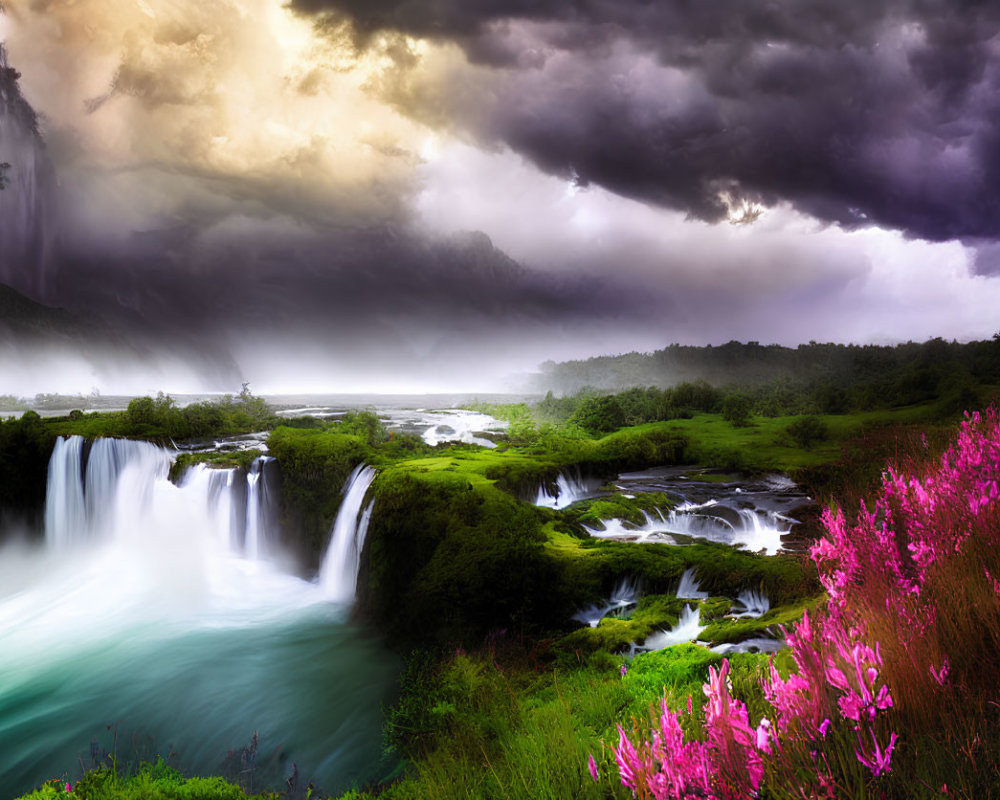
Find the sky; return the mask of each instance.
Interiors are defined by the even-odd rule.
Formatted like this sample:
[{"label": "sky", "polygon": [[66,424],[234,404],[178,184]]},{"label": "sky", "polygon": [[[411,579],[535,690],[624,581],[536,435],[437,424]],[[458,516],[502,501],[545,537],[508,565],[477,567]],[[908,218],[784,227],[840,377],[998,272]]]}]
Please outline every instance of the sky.
[{"label": "sky", "polygon": [[0,32],[22,93],[35,112],[56,179],[47,219],[54,243],[45,262],[14,267],[46,272],[35,299],[99,318],[127,335],[139,356],[82,360],[78,369],[57,368],[36,354],[8,371],[8,390],[225,390],[245,379],[261,391],[503,390],[543,361],[739,339],[781,344],[989,338],[1000,326],[1000,5],[952,0],[574,0],[5,0]]}]

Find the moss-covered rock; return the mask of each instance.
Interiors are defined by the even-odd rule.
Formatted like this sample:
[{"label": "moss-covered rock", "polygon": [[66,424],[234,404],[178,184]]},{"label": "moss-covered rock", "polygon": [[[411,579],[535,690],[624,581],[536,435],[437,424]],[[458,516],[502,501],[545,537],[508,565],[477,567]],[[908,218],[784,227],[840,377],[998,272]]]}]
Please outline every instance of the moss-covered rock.
[{"label": "moss-covered rock", "polygon": [[356,466],[370,458],[369,449],[359,436],[342,434],[326,429],[296,429],[280,427],[272,431],[268,439],[269,453],[277,459],[283,478],[283,520],[286,530],[298,532],[298,538],[308,559],[317,564],[342,500],[342,491],[345,481]]},{"label": "moss-covered rock", "polygon": [[180,483],[189,468],[196,464],[205,464],[217,469],[237,469],[247,472],[254,460],[264,454],[258,449],[250,449],[249,450],[222,452],[215,451],[186,453],[179,454],[172,465],[168,477],[173,483]]}]

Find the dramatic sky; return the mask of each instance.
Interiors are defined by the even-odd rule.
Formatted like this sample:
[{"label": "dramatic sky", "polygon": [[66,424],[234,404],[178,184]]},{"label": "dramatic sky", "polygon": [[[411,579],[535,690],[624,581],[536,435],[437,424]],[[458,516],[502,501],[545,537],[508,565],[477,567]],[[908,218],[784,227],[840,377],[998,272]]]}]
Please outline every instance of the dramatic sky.
[{"label": "dramatic sky", "polygon": [[500,377],[554,359],[741,339],[794,345],[808,340],[869,342],[990,337],[1000,323],[1000,3],[965,0],[96,0],[7,0],[1,31],[25,98],[35,107],[59,179],[61,260],[53,269],[53,301],[147,324],[164,338],[211,340],[233,365],[224,378],[245,377],[262,389],[504,388]]}]

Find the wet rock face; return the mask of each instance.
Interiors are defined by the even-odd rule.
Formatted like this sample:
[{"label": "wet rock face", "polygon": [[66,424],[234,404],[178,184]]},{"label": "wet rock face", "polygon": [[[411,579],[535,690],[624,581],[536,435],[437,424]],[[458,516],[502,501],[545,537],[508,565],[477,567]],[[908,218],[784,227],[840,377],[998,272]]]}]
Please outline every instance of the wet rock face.
[{"label": "wet rock face", "polygon": [[0,193],[0,281],[37,300],[44,300],[50,292],[47,276],[52,239],[52,220],[55,183],[54,171],[39,131],[37,114],[21,93],[18,82],[20,75],[8,62],[4,45],[0,42],[0,164],[10,165],[3,170],[4,188]]}]

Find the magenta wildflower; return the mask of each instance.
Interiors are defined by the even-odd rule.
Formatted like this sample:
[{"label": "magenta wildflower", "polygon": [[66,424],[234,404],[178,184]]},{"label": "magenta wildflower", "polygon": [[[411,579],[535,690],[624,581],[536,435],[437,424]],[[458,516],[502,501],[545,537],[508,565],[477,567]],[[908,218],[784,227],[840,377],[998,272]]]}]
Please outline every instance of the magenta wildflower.
[{"label": "magenta wildflower", "polygon": [[950,670],[950,664],[948,658],[945,657],[940,669],[936,670],[932,665],[929,668],[930,674],[939,685],[944,686],[947,680],[948,674]]},{"label": "magenta wildflower", "polygon": [[628,669],[627,665],[623,663],[620,668],[620,673],[623,678],[625,677],[628,671]]},{"label": "magenta wildflower", "polygon": [[882,750],[873,732],[872,736],[873,749],[870,755],[865,751],[864,744],[859,736],[859,747],[856,751],[857,760],[870,769],[874,777],[890,771],[892,751],[898,737],[895,733],[891,734],[889,744]]},{"label": "magenta wildflower", "polygon": [[68,781],[65,785],[65,791],[67,794],[72,793],[72,789],[71,785]]},{"label": "magenta wildflower", "polygon": [[594,782],[598,782],[598,773],[597,766],[592,754],[588,754],[588,769],[591,776]]}]

